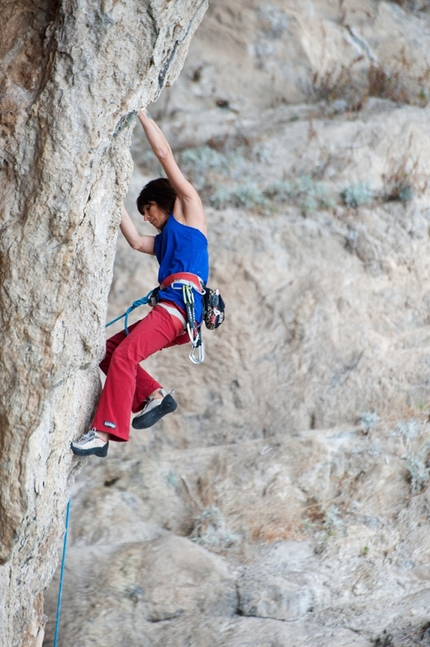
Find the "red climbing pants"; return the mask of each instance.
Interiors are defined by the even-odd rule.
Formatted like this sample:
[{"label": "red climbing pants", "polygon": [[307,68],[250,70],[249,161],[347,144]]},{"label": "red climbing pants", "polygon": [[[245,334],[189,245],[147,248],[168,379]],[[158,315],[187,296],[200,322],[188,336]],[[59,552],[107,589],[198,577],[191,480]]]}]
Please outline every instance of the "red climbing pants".
[{"label": "red climbing pants", "polygon": [[159,388],[160,384],[155,380],[138,364],[157,351],[169,346],[186,343],[189,339],[180,320],[160,306],[155,306],[145,318],[129,327],[129,336],[123,330],[107,340],[105,358],[100,364],[100,368],[107,375],[106,380],[92,425],[93,428],[110,434],[110,439],[116,441],[128,441],[130,432],[130,414],[140,411],[143,407],[143,403],[149,395]]}]

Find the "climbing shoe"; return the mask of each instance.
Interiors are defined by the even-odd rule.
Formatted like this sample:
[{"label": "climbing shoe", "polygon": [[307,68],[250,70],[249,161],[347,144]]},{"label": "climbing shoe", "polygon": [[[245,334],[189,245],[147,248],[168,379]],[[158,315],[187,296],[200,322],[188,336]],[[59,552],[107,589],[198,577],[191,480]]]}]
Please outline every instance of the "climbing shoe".
[{"label": "climbing shoe", "polygon": [[[132,423],[132,427],[136,429],[144,429],[150,427],[160,420],[163,416],[176,410],[177,404],[171,394],[167,394],[161,399],[149,398],[142,412],[133,419]],[[163,389],[161,393],[165,393]]]},{"label": "climbing shoe", "polygon": [[108,441],[103,441],[98,435],[96,429],[92,429],[84,434],[76,441],[71,443],[71,448],[74,454],[81,456],[86,456],[95,455],[99,457],[104,457],[107,455],[109,443]]}]

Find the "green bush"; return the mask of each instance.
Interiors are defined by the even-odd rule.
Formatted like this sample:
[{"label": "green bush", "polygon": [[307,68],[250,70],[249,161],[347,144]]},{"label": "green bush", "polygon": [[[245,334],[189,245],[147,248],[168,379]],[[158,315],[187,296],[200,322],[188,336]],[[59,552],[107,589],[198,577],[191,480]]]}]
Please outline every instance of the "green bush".
[{"label": "green bush", "polygon": [[411,494],[414,495],[421,493],[427,485],[430,478],[429,467],[425,464],[427,462],[416,456],[414,457],[410,457],[406,465],[409,475]]},{"label": "green bush", "polygon": [[216,551],[225,549],[238,543],[240,539],[239,535],[232,532],[227,526],[226,520],[220,510],[215,506],[210,506],[201,512],[195,519],[193,531],[191,537],[192,540],[210,550]]},{"label": "green bush", "polygon": [[211,174],[218,174],[227,175],[229,170],[229,161],[226,155],[219,151],[207,145],[203,145],[196,148],[185,149],[180,156],[180,162],[183,167],[185,172],[197,190],[202,190],[206,185]]},{"label": "green bush", "polygon": [[359,422],[362,427],[364,432],[366,433],[380,422],[380,417],[376,413],[368,412],[364,412],[359,417]]},{"label": "green bush", "polygon": [[235,186],[227,185],[219,185],[209,199],[212,206],[217,209],[221,209],[229,206],[249,208],[256,206],[263,206],[267,203],[267,199],[264,193],[259,187],[257,183],[250,181],[242,185],[239,184]]},{"label": "green bush", "polygon": [[340,197],[344,204],[349,207],[355,208],[369,204],[375,199],[375,194],[370,188],[368,183],[356,183],[347,185],[345,189],[340,193]]},{"label": "green bush", "polygon": [[301,209],[303,214],[306,215],[319,209],[332,209],[335,205],[335,201],[322,183],[317,182],[309,175],[303,175],[293,181],[283,181],[270,185],[264,190],[264,194],[270,199],[280,202],[285,202],[289,201],[298,205]]}]

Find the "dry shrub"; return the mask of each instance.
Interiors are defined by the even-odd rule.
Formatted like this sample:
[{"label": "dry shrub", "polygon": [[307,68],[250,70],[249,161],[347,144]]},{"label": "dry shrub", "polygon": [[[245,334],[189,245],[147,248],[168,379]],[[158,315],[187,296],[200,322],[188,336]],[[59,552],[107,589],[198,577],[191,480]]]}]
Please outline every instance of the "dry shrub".
[{"label": "dry shrub", "polygon": [[428,178],[420,172],[420,160],[419,156],[414,156],[412,152],[413,135],[411,135],[405,151],[399,158],[393,158],[389,160],[387,172],[382,177],[384,185],[384,200],[397,200],[403,202],[407,202],[422,194],[426,191],[428,184]]},{"label": "dry shrub", "polygon": [[315,525],[323,526],[325,521],[326,516],[321,504],[318,500],[313,497],[311,497],[308,501],[307,505],[304,510],[303,516],[310,522]]},{"label": "dry shrub", "polygon": [[392,0],[392,2],[398,5],[405,10],[409,10],[415,12],[428,9],[430,5],[429,0]]},{"label": "dry shrub", "polygon": [[339,20],[340,24],[344,25],[346,20],[347,12],[347,10],[345,6],[345,0],[338,0],[339,18]]},{"label": "dry shrub", "polygon": [[211,484],[207,481],[199,477],[197,481],[197,499],[202,510],[203,508],[215,505],[216,497]]},{"label": "dry shrub", "polygon": [[367,99],[367,91],[363,84],[358,79],[353,69],[355,65],[364,58],[360,55],[348,65],[344,65],[333,67],[323,73],[317,72],[314,74],[312,82],[313,93],[317,99],[332,103],[336,101],[345,101],[345,109],[356,112],[363,107]]},{"label": "dry shrub", "polygon": [[354,69],[355,64],[364,58],[360,56],[348,65],[332,67],[323,73],[318,72],[313,75],[312,86],[314,97],[330,104],[341,101],[345,103],[344,109],[350,111],[359,111],[364,107],[369,97],[375,97],[390,100],[397,103],[407,104],[424,105],[428,104],[428,92],[425,87],[430,78],[430,65],[428,65],[420,76],[414,79],[410,78],[410,65],[403,51],[401,58],[397,62],[397,69],[373,62],[367,70],[367,78],[365,72],[357,73]]},{"label": "dry shrub", "polygon": [[299,541],[304,539],[306,535],[302,526],[300,523],[288,522],[284,519],[280,518],[273,518],[267,521],[260,521],[248,527],[248,531],[250,536],[253,541],[268,543],[272,543],[284,541]]},{"label": "dry shrub", "polygon": [[[327,500],[324,504],[315,497],[310,497],[304,506],[300,506],[294,511],[289,511],[273,502],[264,509],[260,509],[253,519],[247,525],[247,529],[252,540],[269,543],[292,540],[303,540],[315,531],[324,530],[328,532],[333,531],[339,522],[337,516],[341,513],[337,510],[344,507],[337,494],[333,499]],[[341,490],[347,489],[345,483],[341,485]],[[338,507],[333,506],[335,502]]]},{"label": "dry shrub", "polygon": [[369,96],[379,97],[401,103],[412,103],[411,96],[404,83],[402,77],[402,72],[388,69],[379,64],[371,64],[368,75]]}]

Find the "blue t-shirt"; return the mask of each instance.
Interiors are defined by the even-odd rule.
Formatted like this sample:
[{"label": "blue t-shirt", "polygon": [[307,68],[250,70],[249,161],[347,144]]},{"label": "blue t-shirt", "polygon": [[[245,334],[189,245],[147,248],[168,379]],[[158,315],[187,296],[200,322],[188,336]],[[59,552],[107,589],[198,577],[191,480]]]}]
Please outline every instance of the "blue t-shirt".
[{"label": "blue t-shirt", "polygon": [[[160,265],[158,276],[159,283],[172,274],[179,272],[187,272],[195,274],[201,278],[206,285],[208,279],[209,269],[208,246],[207,238],[199,229],[179,223],[171,213],[162,231],[155,237],[154,250],[156,257]],[[176,289],[169,287],[159,291],[159,299],[176,303],[183,311],[185,308],[181,289]],[[195,301],[195,313],[196,321],[200,324],[202,316],[202,297],[197,291],[193,289]]]}]

